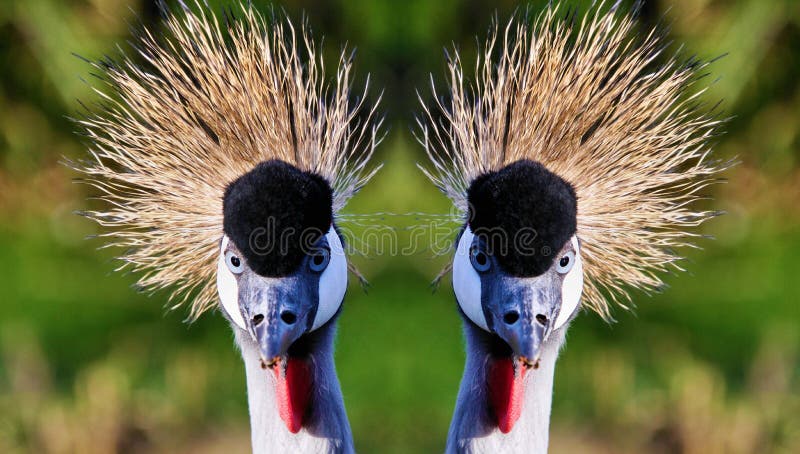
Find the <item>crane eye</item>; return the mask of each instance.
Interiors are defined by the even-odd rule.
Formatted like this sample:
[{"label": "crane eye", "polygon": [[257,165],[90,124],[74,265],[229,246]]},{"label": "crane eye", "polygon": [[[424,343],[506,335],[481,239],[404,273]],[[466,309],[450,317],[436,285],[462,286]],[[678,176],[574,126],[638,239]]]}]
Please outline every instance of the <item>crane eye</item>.
[{"label": "crane eye", "polygon": [[330,250],[326,248],[320,248],[309,256],[309,267],[312,271],[316,272],[320,272],[326,269],[330,261]]},{"label": "crane eye", "polygon": [[[482,305],[482,287],[479,269],[488,269],[491,263],[491,258],[484,252],[480,251],[478,242],[467,224],[458,242],[457,249],[453,261],[452,275],[454,292],[459,306],[467,317],[477,326],[484,330],[489,331]],[[480,263],[476,263],[476,252],[481,252],[482,257]]]},{"label": "crane eye", "polygon": [[318,277],[318,303],[315,318],[311,329],[315,330],[328,322],[340,310],[347,287],[348,268],[342,241],[332,225],[325,237],[325,241],[310,251],[307,261],[307,265],[316,275],[306,276],[312,279]]},{"label": "crane eye", "polygon": [[485,252],[481,250],[476,246],[472,246],[470,250],[470,260],[472,264],[476,271],[481,272],[485,272],[489,270],[491,266],[491,262],[489,256]]},{"label": "crane eye", "polygon": [[241,258],[236,255],[231,251],[227,251],[225,254],[225,261],[230,271],[235,274],[241,274],[244,270],[244,264]]},{"label": "crane eye", "polygon": [[571,270],[575,261],[575,254],[573,251],[569,251],[560,257],[556,266],[556,271],[560,274],[565,274]]}]

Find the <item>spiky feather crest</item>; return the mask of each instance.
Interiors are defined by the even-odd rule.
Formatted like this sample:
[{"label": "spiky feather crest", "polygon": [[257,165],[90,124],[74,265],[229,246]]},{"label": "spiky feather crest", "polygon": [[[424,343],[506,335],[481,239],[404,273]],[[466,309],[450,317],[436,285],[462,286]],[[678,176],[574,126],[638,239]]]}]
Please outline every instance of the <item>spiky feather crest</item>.
[{"label": "spiky feather crest", "polygon": [[163,36],[145,30],[133,45],[141,64],[125,55],[120,63],[96,63],[108,82],[108,90],[94,89],[104,100],[102,111],[77,122],[91,140],[91,159],[74,165],[100,193],[106,209],[85,213],[109,231],[103,234],[110,244],[124,248],[122,268],[144,273],[137,284],[148,290],[170,288],[174,308],[192,298],[190,320],[216,303],[215,275],[223,222],[222,199],[226,186],[264,160],[279,159],[323,176],[333,188],[334,213],[378,170],[366,168],[377,142],[376,134],[380,121],[374,121],[374,108],[364,109],[363,100],[350,105],[351,63],[343,51],[332,87],[325,80],[324,66],[305,28],[298,33],[288,19],[269,21],[250,6],[241,6],[236,19],[227,14],[222,22],[199,4],[167,16]]},{"label": "spiky feather crest", "polygon": [[715,176],[728,165],[710,159],[709,142],[721,122],[697,100],[704,90],[692,89],[705,64],[679,61],[676,55],[659,64],[666,45],[656,31],[638,34],[633,17],[601,3],[579,18],[552,4],[530,24],[514,17],[501,33],[496,25],[475,65],[475,83],[467,83],[458,52],[449,60],[449,101],[439,101],[420,121],[420,138],[432,163],[432,169],[421,168],[464,214],[467,210],[467,188],[477,176],[521,159],[536,160],[573,185],[578,197],[578,233],[585,270],[584,304],[609,320],[611,302],[626,306],[630,301],[629,288],[656,289],[664,284],[658,274],[671,268],[680,269],[674,249],[691,244],[698,234],[691,230],[716,213],[695,209],[701,189],[719,180]]}]

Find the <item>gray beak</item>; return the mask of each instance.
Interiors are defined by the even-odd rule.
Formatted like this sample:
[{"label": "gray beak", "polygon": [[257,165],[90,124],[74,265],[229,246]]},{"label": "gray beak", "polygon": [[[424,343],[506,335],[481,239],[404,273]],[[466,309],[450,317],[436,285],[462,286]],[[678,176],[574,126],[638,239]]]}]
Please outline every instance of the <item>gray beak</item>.
[{"label": "gray beak", "polygon": [[296,285],[298,280],[291,278],[270,279],[264,278],[258,278],[248,286],[249,294],[246,304],[246,323],[249,331],[259,345],[261,355],[266,364],[271,366],[281,357],[285,356],[293,343],[310,329],[312,316],[312,307],[305,296],[301,286]]},{"label": "gray beak", "polygon": [[523,278],[503,277],[491,291],[485,305],[486,316],[490,329],[508,344],[516,355],[525,363],[532,366],[537,362],[541,347],[550,334],[561,304],[560,286],[556,282],[552,282],[552,276],[544,275],[536,278]]}]

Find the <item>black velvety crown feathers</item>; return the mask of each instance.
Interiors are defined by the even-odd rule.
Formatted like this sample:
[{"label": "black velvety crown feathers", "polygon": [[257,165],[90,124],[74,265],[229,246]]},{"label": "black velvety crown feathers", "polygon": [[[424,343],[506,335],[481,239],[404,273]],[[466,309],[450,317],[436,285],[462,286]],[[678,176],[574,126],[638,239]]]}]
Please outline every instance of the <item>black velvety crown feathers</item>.
[{"label": "black velvety crown feathers", "polygon": [[467,191],[469,206],[469,225],[474,234],[483,240],[490,254],[494,255],[505,272],[515,276],[538,276],[550,268],[556,255],[577,230],[577,198],[574,188],[567,182],[547,169],[539,162],[524,159],[512,163],[499,170],[485,173],[474,180]]},{"label": "black velvety crown feathers", "polygon": [[269,160],[256,165],[252,170],[235,180],[226,188],[223,201],[223,230],[243,255],[249,267],[259,275],[274,277],[286,276],[296,271],[305,256],[331,227],[333,216],[333,191],[328,182],[322,177],[314,173],[303,171],[281,160]]}]

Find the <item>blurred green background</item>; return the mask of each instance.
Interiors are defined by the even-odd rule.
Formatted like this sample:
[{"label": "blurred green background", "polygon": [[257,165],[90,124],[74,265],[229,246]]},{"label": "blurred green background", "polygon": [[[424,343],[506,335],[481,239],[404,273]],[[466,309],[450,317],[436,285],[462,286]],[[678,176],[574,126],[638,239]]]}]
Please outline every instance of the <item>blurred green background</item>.
[{"label": "blurred green background", "polygon": [[[101,242],[83,238],[98,232],[95,225],[71,213],[86,205],[87,188],[70,182],[76,176],[58,163],[64,157],[79,157],[85,151],[66,116],[78,111],[78,99],[92,101],[90,67],[71,53],[94,59],[119,52],[115,46],[130,38],[131,23],[157,24],[158,11],[153,2],[130,0],[4,0],[0,5],[0,401],[0,452],[104,453],[109,452],[245,452],[250,448],[243,368],[228,327],[218,313],[208,313],[192,325],[184,323],[186,312],[165,310],[165,294],[140,295],[130,287],[135,277],[112,273],[114,251],[97,249]],[[730,183],[713,188],[714,208],[729,212],[702,227],[714,240],[702,240],[702,250],[688,251],[687,273],[667,278],[671,288],[653,297],[636,292],[634,312],[615,311],[616,324],[606,324],[593,314],[584,312],[572,326],[556,375],[551,444],[553,452],[800,452],[800,105],[800,1],[646,0],[640,20],[646,24],[669,24],[671,38],[704,59],[729,54],[712,65],[708,101],[724,100],[724,110],[733,116],[716,148],[722,157],[737,157],[742,163],[726,175]],[[425,251],[406,257],[371,256],[354,258],[374,286],[368,295],[351,285],[338,336],[337,364],[359,452],[442,452],[463,363],[462,337],[449,282],[433,294],[427,285],[447,259]],[[514,1],[305,0],[276,3],[296,19],[305,14],[317,37],[325,35],[325,52],[332,62],[344,41],[357,48],[357,80],[372,72],[374,87],[386,89],[382,106],[391,129],[377,156],[386,165],[373,182],[347,206],[346,213],[396,212],[448,213],[448,204],[413,165],[425,157],[411,136],[418,87],[424,99],[430,98],[428,73],[442,87],[444,68],[443,48],[456,44],[471,62],[476,36],[484,36],[494,13],[504,22],[520,4]],[[530,3],[532,12],[541,10],[541,1]]]}]

